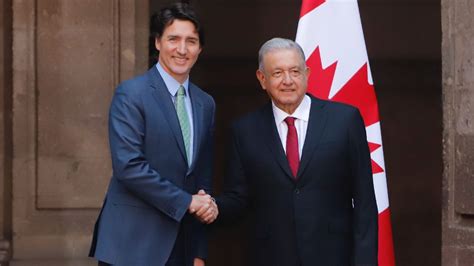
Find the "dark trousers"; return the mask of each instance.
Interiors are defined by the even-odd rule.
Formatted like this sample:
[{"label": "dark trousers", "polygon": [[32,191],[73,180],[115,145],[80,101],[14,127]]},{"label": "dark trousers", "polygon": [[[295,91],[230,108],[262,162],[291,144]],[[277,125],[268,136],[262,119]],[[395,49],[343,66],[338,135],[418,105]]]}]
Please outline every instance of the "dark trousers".
[{"label": "dark trousers", "polygon": [[[185,243],[185,236],[183,223],[182,222],[173,248],[169,258],[165,266],[184,266],[186,265],[185,260],[186,262]],[[185,219],[187,218],[186,216]]]}]

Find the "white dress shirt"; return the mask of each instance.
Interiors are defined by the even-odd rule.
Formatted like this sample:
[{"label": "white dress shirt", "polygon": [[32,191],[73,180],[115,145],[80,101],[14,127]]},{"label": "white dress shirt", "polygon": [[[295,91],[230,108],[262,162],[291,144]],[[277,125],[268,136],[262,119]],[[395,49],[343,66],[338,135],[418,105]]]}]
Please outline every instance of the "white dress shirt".
[{"label": "white dress shirt", "polygon": [[311,98],[307,95],[305,95],[301,103],[296,109],[293,114],[289,114],[280,109],[272,102],[273,112],[277,129],[283,148],[286,154],[286,142],[288,131],[288,126],[284,120],[289,116],[296,118],[295,121],[295,127],[297,132],[298,138],[298,144],[299,156],[301,160],[301,158],[308,125],[309,118],[311,106]]},{"label": "white dress shirt", "polygon": [[[192,110],[192,105],[191,100],[189,94],[189,77],[185,80],[183,84],[181,84],[164,70],[162,66],[158,62],[156,65],[157,69],[161,76],[170,94],[171,98],[174,104],[176,100],[176,94],[178,90],[180,85],[184,86],[185,92],[185,104],[188,117],[190,125],[190,153],[189,157],[193,159],[194,147],[193,145],[194,141],[193,137],[194,135],[194,128]],[[192,162],[189,162],[190,166]]]}]

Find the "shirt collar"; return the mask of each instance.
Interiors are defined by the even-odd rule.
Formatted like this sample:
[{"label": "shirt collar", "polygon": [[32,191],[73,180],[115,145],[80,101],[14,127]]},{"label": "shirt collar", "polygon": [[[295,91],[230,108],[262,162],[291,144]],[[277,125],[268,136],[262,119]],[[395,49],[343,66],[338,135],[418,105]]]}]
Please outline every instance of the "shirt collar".
[{"label": "shirt collar", "polygon": [[185,80],[183,84],[181,84],[164,70],[160,64],[159,61],[156,65],[156,67],[164,82],[169,92],[172,96],[175,96],[180,85],[183,85],[185,89],[186,95],[190,95],[188,93],[189,77]]},{"label": "shirt collar", "polygon": [[307,122],[309,121],[310,110],[311,104],[311,100],[309,96],[305,95],[302,101],[293,114],[289,114],[285,112],[276,106],[272,100],[272,104],[273,112],[277,124],[282,123],[286,117],[291,116],[304,121]]}]

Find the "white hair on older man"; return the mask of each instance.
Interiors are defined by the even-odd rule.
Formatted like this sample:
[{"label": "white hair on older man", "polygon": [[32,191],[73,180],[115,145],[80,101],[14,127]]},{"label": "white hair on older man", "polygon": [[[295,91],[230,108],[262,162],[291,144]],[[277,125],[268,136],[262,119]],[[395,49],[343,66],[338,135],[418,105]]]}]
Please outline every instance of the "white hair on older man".
[{"label": "white hair on older man", "polygon": [[305,56],[303,50],[300,45],[293,41],[293,40],[281,38],[272,38],[266,42],[262,45],[259,51],[258,56],[259,69],[263,72],[263,59],[266,54],[272,51],[277,50],[288,49],[292,49],[296,51],[300,54],[302,61],[303,65],[305,61]]}]

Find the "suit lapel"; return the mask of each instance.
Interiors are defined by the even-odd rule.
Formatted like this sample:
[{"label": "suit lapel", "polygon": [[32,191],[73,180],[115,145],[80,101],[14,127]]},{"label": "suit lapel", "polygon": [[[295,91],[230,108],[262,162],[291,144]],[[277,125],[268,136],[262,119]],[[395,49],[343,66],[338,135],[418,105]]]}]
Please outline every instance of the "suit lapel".
[{"label": "suit lapel", "polygon": [[191,166],[189,170],[192,171],[195,165],[197,155],[199,154],[199,150],[201,146],[201,139],[203,135],[203,124],[202,126],[204,112],[203,108],[203,104],[200,97],[198,97],[197,90],[196,86],[190,82],[189,85],[189,92],[191,100],[192,106],[193,120],[193,158]]},{"label": "suit lapel", "polygon": [[300,180],[309,162],[312,155],[320,141],[323,132],[327,121],[327,116],[324,108],[325,102],[311,96],[311,107],[306,136],[304,144],[300,163],[297,175],[299,180]]},{"label": "suit lapel", "polygon": [[169,92],[163,80],[156,67],[153,67],[149,70],[148,75],[151,81],[151,85],[154,89],[152,93],[159,107],[163,113],[172,131],[178,146],[180,150],[184,160],[187,161],[183,138],[179,124],[178,118]]},{"label": "suit lapel", "polygon": [[294,178],[291,171],[278,133],[275,123],[271,102],[265,106],[263,110],[262,116],[261,127],[262,132],[266,142],[277,162],[289,178],[294,182]]}]

